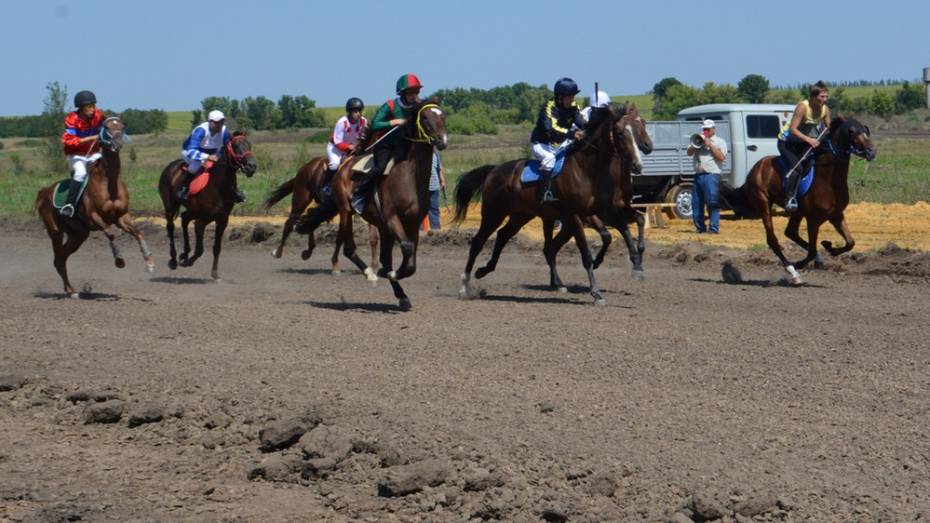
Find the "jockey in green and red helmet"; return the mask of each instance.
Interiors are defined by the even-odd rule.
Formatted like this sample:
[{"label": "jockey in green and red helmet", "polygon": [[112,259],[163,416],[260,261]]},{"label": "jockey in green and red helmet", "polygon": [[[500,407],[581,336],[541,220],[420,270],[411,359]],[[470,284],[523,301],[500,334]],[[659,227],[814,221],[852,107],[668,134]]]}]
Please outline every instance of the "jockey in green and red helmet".
[{"label": "jockey in green and red helmet", "polygon": [[413,74],[405,74],[397,80],[395,89],[397,97],[386,102],[379,107],[371,123],[371,129],[374,134],[372,139],[377,142],[373,149],[374,165],[353,194],[351,203],[353,208],[358,214],[362,214],[367,203],[368,196],[377,181],[383,173],[391,157],[398,161],[404,158],[409,147],[401,132],[394,129],[405,124],[411,118],[416,118],[412,109],[421,102],[419,94],[422,88],[419,78]]}]

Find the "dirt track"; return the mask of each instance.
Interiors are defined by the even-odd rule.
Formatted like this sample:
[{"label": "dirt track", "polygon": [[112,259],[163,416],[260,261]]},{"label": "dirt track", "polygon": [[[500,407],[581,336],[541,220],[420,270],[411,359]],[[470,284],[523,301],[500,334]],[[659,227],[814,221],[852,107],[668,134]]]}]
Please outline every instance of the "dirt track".
[{"label": "dirt track", "polygon": [[[173,521],[621,521],[750,521],[909,521],[930,519],[930,345],[930,256],[892,248],[831,260],[828,270],[804,273],[807,286],[784,287],[768,253],[741,253],[695,244],[649,249],[646,282],[633,282],[620,249],[598,273],[609,306],[596,309],[580,284],[565,294],[549,293],[543,261],[535,249],[509,248],[496,273],[477,283],[488,292],[483,299],[461,301],[455,297],[465,252],[460,235],[438,237],[421,247],[419,271],[405,284],[415,310],[400,314],[386,281],[373,288],[355,273],[332,277],[326,269],[331,246],[325,245],[306,263],[291,248],[280,261],[269,257],[270,243],[228,242],[221,261],[222,284],[209,281],[209,254],[193,268],[168,271],[162,235],[149,233],[159,266],[155,276],[146,275],[133,244],[122,238],[130,266],[117,271],[99,232],[71,261],[74,285],[88,287],[83,300],[63,299],[47,241],[37,227],[27,226],[0,236],[0,291],[3,305],[0,373],[13,389],[0,395],[0,520]],[[294,417],[293,435],[312,429],[286,450],[262,453],[259,430]],[[116,424],[84,423],[94,399],[123,399],[124,413]],[[146,403],[164,419],[129,429],[127,419]],[[731,285],[721,282],[721,261],[733,258],[746,281]],[[565,282],[584,283],[575,254],[561,256]],[[387,497],[417,483],[433,483],[417,493]]]}]

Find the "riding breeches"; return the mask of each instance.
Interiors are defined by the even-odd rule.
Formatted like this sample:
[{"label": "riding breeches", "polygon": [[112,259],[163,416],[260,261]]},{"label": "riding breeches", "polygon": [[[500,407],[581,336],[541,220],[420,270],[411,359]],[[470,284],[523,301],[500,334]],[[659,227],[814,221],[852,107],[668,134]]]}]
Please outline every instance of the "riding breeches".
[{"label": "riding breeches", "polygon": [[546,143],[534,142],[532,145],[532,152],[535,158],[540,161],[542,169],[549,171],[554,169],[556,161],[555,148]]},{"label": "riding breeches", "polygon": [[334,171],[338,168],[342,160],[346,153],[337,148],[333,144],[329,143],[326,148],[326,153],[328,161],[328,169]]},{"label": "riding breeches", "polygon": [[68,156],[68,160],[71,166],[73,174],[72,175],[73,180],[79,183],[83,182],[87,175],[87,165],[96,161],[103,156],[101,153],[95,153],[89,156],[73,155]]}]

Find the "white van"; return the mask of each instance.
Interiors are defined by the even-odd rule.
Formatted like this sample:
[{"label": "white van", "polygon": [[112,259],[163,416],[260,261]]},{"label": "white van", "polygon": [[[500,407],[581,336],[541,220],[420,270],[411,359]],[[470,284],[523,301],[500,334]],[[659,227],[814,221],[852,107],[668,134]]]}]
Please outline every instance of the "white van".
[{"label": "white van", "polygon": [[675,121],[647,122],[647,131],[653,141],[654,149],[650,155],[643,156],[644,166],[642,174],[633,177],[635,203],[673,203],[672,214],[680,218],[689,218],[691,214],[691,195],[694,173],[692,159],[686,155],[691,135],[701,132],[701,122],[705,119],[713,119],[716,123],[717,135],[727,141],[729,154],[723,165],[722,181],[735,187],[742,185],[750,169],[764,156],[777,155],[777,134],[793,113],[795,106],[784,104],[710,104],[688,108],[679,112]]}]

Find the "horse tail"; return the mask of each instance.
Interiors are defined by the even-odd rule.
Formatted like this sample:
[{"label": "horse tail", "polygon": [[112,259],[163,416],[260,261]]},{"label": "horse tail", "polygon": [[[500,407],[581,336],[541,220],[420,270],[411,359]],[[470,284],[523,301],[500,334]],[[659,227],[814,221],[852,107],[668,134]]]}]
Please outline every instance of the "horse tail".
[{"label": "horse tail", "polygon": [[47,188],[43,188],[38,191],[37,196],[32,207],[32,214],[37,215],[39,207],[43,199],[47,197]]},{"label": "horse tail", "polygon": [[746,191],[746,185],[735,188],[723,182],[720,188],[720,206],[724,209],[732,209],[738,218],[759,218],[758,214],[748,198]]},{"label": "horse tail", "polygon": [[464,174],[460,177],[455,189],[454,195],[455,203],[455,214],[453,220],[454,223],[459,223],[463,221],[467,214],[469,204],[473,199],[478,191],[483,185],[490,172],[494,169],[495,165],[487,164],[474,169]]},{"label": "horse tail", "polygon": [[263,205],[264,210],[268,210],[282,199],[293,192],[296,178],[287,181],[280,185],[272,192],[269,195],[266,199]]}]

